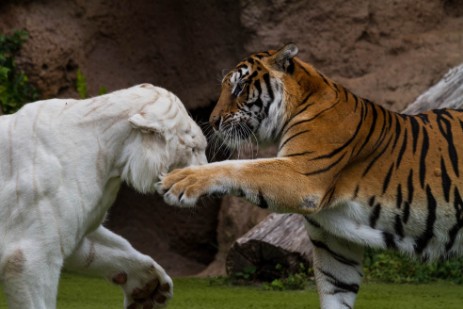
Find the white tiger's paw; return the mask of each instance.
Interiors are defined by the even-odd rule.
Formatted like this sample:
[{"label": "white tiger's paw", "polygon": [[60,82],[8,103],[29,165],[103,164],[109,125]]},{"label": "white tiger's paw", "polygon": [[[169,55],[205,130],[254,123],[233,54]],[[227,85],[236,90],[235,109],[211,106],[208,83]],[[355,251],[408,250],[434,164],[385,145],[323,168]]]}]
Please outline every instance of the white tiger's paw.
[{"label": "white tiger's paw", "polygon": [[130,273],[123,272],[116,274],[112,279],[113,283],[120,285],[124,291],[124,307],[128,309],[136,309],[140,308],[147,309],[151,309],[164,308],[169,300],[173,297],[173,284],[172,280],[162,268],[161,266],[154,262],[141,268],[136,272],[132,269]]}]

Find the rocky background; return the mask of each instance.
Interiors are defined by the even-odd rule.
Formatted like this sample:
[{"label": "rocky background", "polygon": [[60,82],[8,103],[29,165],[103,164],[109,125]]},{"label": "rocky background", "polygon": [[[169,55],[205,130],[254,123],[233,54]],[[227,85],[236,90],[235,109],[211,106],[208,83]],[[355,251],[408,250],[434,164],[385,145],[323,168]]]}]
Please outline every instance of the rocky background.
[{"label": "rocky background", "polygon": [[[319,1],[283,0],[130,0],[0,0],[0,33],[8,33],[16,29],[26,29],[30,36],[17,62],[40,90],[43,98],[60,97],[78,97],[75,88],[76,73],[79,68],[87,78],[89,94],[96,95],[101,86],[110,91],[145,82],[165,87],[178,95],[198,122],[204,123],[218,94],[222,75],[251,52],[277,48],[287,42],[294,42],[299,46],[301,58],[313,64],[322,72],[345,85],[359,95],[366,97],[392,110],[399,111],[442,77],[449,69],[463,62],[463,2],[459,0],[356,0],[352,1],[330,0]],[[196,209],[179,209],[165,205],[159,196],[143,196],[124,186],[105,224],[130,240],[135,247],[152,256],[173,275],[223,274],[223,261],[230,244],[268,214],[237,199],[228,197],[222,200],[206,200]],[[264,149],[260,155],[269,156],[273,151]]]}]

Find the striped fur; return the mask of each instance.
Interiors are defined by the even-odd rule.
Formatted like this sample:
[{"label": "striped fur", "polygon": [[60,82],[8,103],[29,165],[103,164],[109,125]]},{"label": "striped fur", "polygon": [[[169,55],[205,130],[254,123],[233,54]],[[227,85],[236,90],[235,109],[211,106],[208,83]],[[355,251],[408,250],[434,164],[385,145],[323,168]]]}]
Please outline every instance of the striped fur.
[{"label": "striped fur", "polygon": [[244,60],[224,78],[220,98],[210,118],[211,125],[227,140],[234,140],[233,135],[242,134],[238,128],[246,127],[248,132],[264,139],[270,139],[279,145],[277,158],[219,162],[200,167],[175,171],[162,181],[166,200],[172,203],[188,206],[193,205],[199,196],[216,192],[235,194],[239,192],[250,201],[275,211],[302,213],[306,218],[308,231],[314,245],[314,267],[322,308],[353,308],[362,277],[363,247],[398,250],[403,253],[427,259],[445,258],[461,254],[463,245],[463,112],[458,110],[436,110],[413,116],[395,113],[358,96],[323,75],[310,65],[295,57],[297,49],[296,45],[290,44],[277,51],[255,54]]}]

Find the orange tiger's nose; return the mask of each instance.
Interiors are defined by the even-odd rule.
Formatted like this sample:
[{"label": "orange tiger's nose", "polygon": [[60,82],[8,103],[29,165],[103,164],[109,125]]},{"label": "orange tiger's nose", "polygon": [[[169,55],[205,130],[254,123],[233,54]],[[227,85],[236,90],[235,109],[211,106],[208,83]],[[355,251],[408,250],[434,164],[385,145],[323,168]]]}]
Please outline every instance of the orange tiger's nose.
[{"label": "orange tiger's nose", "polygon": [[209,121],[211,125],[214,129],[218,129],[220,124],[220,116],[216,115],[211,115],[210,119],[209,120]]}]

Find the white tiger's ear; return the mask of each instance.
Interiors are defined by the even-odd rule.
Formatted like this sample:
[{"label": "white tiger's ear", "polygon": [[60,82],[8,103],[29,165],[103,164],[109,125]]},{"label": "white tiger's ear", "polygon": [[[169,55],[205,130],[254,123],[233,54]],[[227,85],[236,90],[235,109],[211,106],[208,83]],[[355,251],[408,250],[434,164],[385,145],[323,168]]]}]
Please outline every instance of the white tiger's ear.
[{"label": "white tiger's ear", "polygon": [[274,63],[277,69],[284,71],[288,71],[287,70],[290,65],[290,60],[297,55],[298,51],[298,47],[293,43],[289,43],[284,46],[280,49],[273,55]]},{"label": "white tiger's ear", "polygon": [[133,128],[140,130],[143,133],[149,133],[164,134],[164,129],[160,122],[156,119],[148,119],[143,116],[144,115],[139,114],[135,114],[129,118],[129,122]]}]

